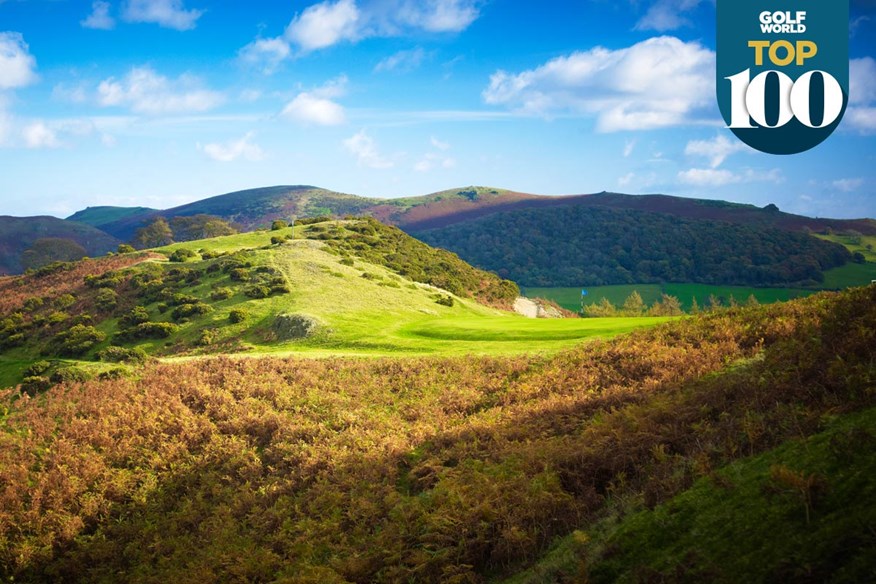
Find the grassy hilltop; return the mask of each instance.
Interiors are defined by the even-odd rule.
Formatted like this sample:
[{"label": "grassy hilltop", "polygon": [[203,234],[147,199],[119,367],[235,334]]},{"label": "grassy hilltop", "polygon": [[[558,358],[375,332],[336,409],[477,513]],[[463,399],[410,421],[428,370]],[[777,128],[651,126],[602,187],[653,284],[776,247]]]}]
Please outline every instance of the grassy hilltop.
[{"label": "grassy hilltop", "polygon": [[[104,373],[118,366],[114,364],[152,356],[172,358],[214,354],[264,354],[349,355],[498,354],[555,351],[590,337],[605,337],[660,323],[663,319],[529,320],[507,311],[519,292],[514,284],[470,266],[451,253],[432,248],[374,220],[328,221],[170,245],[150,252],[47,267],[25,276],[0,280],[0,373],[0,384],[13,384],[28,376],[37,388],[48,385],[40,380],[73,375],[82,376]],[[288,315],[292,328],[305,326],[307,334],[285,331],[280,315]],[[53,364],[43,372],[30,367],[41,360]]]}]

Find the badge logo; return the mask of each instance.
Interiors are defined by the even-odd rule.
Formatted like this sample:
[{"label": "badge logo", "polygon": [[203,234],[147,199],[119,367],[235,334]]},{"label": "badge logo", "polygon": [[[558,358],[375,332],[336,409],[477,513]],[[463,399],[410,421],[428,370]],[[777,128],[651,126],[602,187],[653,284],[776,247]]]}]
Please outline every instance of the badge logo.
[{"label": "badge logo", "polygon": [[849,9],[847,0],[717,0],[717,97],[720,110],[728,128],[741,140],[755,149],[772,154],[796,154],[813,148],[830,136],[842,120],[848,101],[849,75],[848,41]]}]

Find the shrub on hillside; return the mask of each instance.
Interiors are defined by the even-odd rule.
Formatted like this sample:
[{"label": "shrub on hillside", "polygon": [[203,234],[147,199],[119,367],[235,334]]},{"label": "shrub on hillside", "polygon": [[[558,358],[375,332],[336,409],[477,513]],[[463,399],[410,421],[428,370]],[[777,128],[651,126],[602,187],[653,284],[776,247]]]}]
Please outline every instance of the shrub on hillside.
[{"label": "shrub on hillside", "polygon": [[198,316],[206,314],[214,309],[205,303],[197,301],[189,304],[183,304],[179,305],[172,311],[171,316],[173,320],[178,321],[185,318],[189,318],[193,316]]},{"label": "shrub on hillside", "polygon": [[250,277],[250,271],[246,268],[241,267],[237,267],[231,269],[228,273],[231,280],[236,281],[242,282],[249,281]]},{"label": "shrub on hillside", "polygon": [[91,377],[86,371],[78,367],[66,367],[58,369],[52,373],[49,379],[54,384],[78,382],[84,382],[90,379]]},{"label": "shrub on hillside", "polygon": [[53,385],[48,377],[40,376],[30,376],[24,378],[20,386],[20,391],[32,397],[48,389]]},{"label": "shrub on hillside", "polygon": [[99,310],[106,312],[111,312],[118,306],[118,294],[113,290],[109,288],[101,288],[95,296],[95,301]]},{"label": "shrub on hillside", "polygon": [[449,307],[453,307],[455,303],[453,297],[448,295],[440,295],[435,301],[437,304]]},{"label": "shrub on hillside", "polygon": [[51,369],[52,365],[49,361],[42,360],[33,363],[24,370],[23,373],[24,377],[31,377],[42,376]]},{"label": "shrub on hillside", "polygon": [[183,263],[198,257],[197,253],[189,249],[183,248],[174,251],[169,257],[169,261]]},{"label": "shrub on hillside", "polygon": [[229,312],[229,322],[235,324],[243,322],[248,318],[248,314],[245,310],[239,309],[234,309]]},{"label": "shrub on hillside", "polygon": [[246,296],[256,299],[261,299],[269,297],[271,294],[271,288],[268,286],[260,284],[247,287],[244,292]]},{"label": "shrub on hillside", "polygon": [[141,364],[145,362],[148,357],[145,351],[139,347],[131,348],[127,348],[115,346],[111,346],[96,353],[97,358],[102,361],[116,363],[125,362],[135,364]]},{"label": "shrub on hillside", "polygon": [[207,346],[211,345],[215,342],[218,337],[217,331],[210,329],[202,330],[196,342],[197,345],[202,346]]},{"label": "shrub on hillside", "polygon": [[150,318],[148,311],[143,306],[137,306],[121,317],[119,321],[120,326],[125,327],[133,327],[142,323],[148,322]]},{"label": "shrub on hillside", "polygon": [[117,335],[117,339],[124,342],[129,341],[151,339],[160,339],[167,338],[179,330],[179,326],[173,323],[161,322],[144,322],[122,331]]},{"label": "shrub on hillside", "polygon": [[37,297],[31,297],[26,300],[24,304],[24,309],[29,312],[32,312],[40,308],[44,305],[44,299]]},{"label": "shrub on hillside", "polygon": [[106,339],[106,334],[98,330],[92,326],[78,324],[56,335],[54,339],[54,344],[59,355],[73,357],[79,357],[86,353],[98,344]]},{"label": "shrub on hillside", "polygon": [[219,288],[212,291],[210,296],[211,300],[216,301],[220,301],[225,300],[232,297],[234,292],[230,288],[224,287],[223,288]]}]

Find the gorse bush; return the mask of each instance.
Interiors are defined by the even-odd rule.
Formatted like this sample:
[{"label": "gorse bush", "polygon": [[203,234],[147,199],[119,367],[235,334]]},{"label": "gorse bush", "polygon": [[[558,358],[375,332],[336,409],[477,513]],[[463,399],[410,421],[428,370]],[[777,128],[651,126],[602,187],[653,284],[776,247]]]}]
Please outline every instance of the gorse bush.
[{"label": "gorse bush", "polygon": [[89,351],[95,346],[106,339],[106,334],[98,330],[92,326],[77,324],[55,336],[53,345],[57,353],[62,356],[76,357],[81,356]]}]

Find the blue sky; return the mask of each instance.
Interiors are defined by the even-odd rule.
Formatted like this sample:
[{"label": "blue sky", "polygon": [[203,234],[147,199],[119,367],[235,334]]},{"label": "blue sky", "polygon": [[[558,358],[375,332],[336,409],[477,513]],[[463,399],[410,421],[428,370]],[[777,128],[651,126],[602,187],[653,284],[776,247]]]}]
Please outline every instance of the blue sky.
[{"label": "blue sky", "polygon": [[715,4],[708,0],[595,0],[526,2],[513,0],[360,0],[219,2],[215,0],[0,0],[0,214],[65,216],[88,205],[144,205],[163,208],[234,190],[279,184],[308,184],[367,196],[406,197],[474,183],[542,194],[574,194],[603,191],[674,194],[778,206],[787,211],[825,217],[876,216],[876,0],[851,0],[850,43],[852,84],[849,111],[835,135],[807,153],[782,157],[752,152],[725,129],[714,99]]}]

